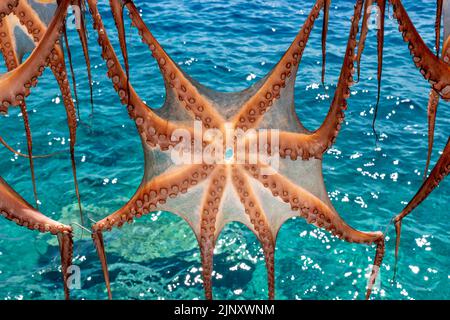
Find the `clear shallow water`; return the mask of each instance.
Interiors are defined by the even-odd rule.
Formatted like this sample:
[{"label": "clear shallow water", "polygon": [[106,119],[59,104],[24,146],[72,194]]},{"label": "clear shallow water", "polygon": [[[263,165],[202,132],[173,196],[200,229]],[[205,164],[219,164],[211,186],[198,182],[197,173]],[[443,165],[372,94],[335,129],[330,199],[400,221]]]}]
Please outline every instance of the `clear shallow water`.
[{"label": "clear shallow water", "polygon": [[[372,114],[376,99],[376,50],[375,31],[370,32],[362,65],[362,81],[353,87],[345,122],[336,144],[324,158],[324,177],[332,203],[348,223],[362,230],[384,230],[392,216],[403,208],[421,185],[427,146],[426,107],[429,87],[416,69],[394,21],[387,20],[383,88],[377,127],[382,139],[376,147],[371,127]],[[248,87],[266,74],[288,47],[312,6],[314,1],[173,1],[138,1],[145,20],[170,55],[187,73],[207,86],[224,91],[237,91]],[[135,192],[143,172],[143,157],[139,137],[111,85],[94,34],[90,28],[91,55],[94,77],[95,114],[91,121],[87,77],[79,45],[74,32],[70,33],[83,123],[92,123],[92,129],[80,124],[77,147],[78,177],[85,211],[96,221],[123,205]],[[199,251],[193,234],[185,223],[175,215],[159,212],[144,217],[122,229],[104,234],[114,297],[118,299],[203,299]],[[292,219],[283,226],[278,236],[276,256],[276,299],[363,299],[369,266],[374,254],[374,248],[342,242],[298,219]],[[373,296],[377,299],[413,299],[450,298],[449,183],[448,179],[404,222],[399,273],[393,283],[393,227],[389,226],[386,256],[381,270],[380,289]],[[63,299],[63,293],[60,279],[58,249],[54,237],[26,230],[0,219],[0,299]],[[320,19],[317,23],[303,57],[296,86],[296,107],[302,122],[310,129],[316,128],[325,117],[342,63],[354,1],[334,1],[331,12],[327,62],[326,91],[320,85]],[[214,289],[215,299],[265,299],[267,295],[266,275],[262,252],[254,235],[240,224],[229,224],[219,238],[215,257]],[[36,155],[68,149],[68,135],[63,105],[52,74],[47,70],[28,101]],[[41,211],[59,221],[69,223],[78,219],[68,154],[35,161]],[[164,99],[164,86],[156,64],[134,30],[128,27],[128,41],[131,58],[131,81],[143,99],[151,106],[159,107]],[[105,299],[106,295],[100,265],[89,236],[85,234],[82,240],[78,231],[75,247],[75,262],[81,269],[81,289],[71,292],[75,299]],[[0,174],[29,201],[33,200],[27,160],[15,157],[5,149],[0,148]],[[419,0],[404,4],[430,48],[434,42],[434,1]],[[26,146],[21,115],[13,109],[9,116],[0,118],[0,134],[14,147],[25,152]],[[436,128],[435,149],[431,163],[436,161],[448,137],[448,104],[441,102]],[[110,37],[115,35],[113,21],[104,3],[101,8]]]}]

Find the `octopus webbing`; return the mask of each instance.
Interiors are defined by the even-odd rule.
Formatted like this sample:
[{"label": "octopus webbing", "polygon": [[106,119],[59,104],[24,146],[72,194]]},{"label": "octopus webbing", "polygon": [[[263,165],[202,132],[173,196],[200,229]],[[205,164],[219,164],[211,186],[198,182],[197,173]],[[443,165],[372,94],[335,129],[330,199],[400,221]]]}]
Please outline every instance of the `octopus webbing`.
[{"label": "octopus webbing", "polygon": [[[33,3],[33,6],[26,1],[12,1],[4,6],[8,9],[3,11],[4,16],[0,22],[0,47],[8,70],[12,75],[6,74],[2,77],[2,84],[10,90],[19,90],[11,97],[3,96],[6,91],[1,91],[2,99],[1,97],[0,113],[6,114],[10,105],[19,105],[23,115],[24,124],[26,132],[31,175],[36,205],[38,204],[38,198],[35,180],[34,166],[32,152],[32,139],[25,98],[29,93],[30,87],[35,85],[37,81],[37,77],[42,73],[44,62],[40,63],[40,67],[36,68],[36,65],[28,67],[30,71],[38,72],[27,79],[26,70],[21,68],[28,63],[32,63],[42,57],[38,55],[31,57],[24,63],[20,64],[30,44],[16,43],[16,38],[13,34],[19,30],[26,34],[35,44],[42,42],[52,43],[53,40],[43,39],[45,35],[53,33],[51,29],[48,33],[46,24],[42,21],[34,7],[39,6],[39,3]],[[82,221],[83,220],[80,196],[79,192],[76,172],[75,153],[76,135],[77,121],[74,104],[68,80],[63,50],[59,43],[59,39],[55,39],[53,43],[57,42],[51,50],[51,54],[46,57],[45,64],[50,67],[58,83],[62,96],[66,112],[70,136],[70,154],[76,194]],[[26,81],[22,84],[17,77],[21,76]],[[61,26],[65,25],[61,22]]]},{"label": "octopus webbing", "polygon": [[[175,213],[187,221],[196,235],[201,251],[202,269],[205,297],[209,299],[213,298],[211,278],[215,243],[226,222],[240,221],[256,234],[264,251],[268,276],[269,299],[274,298],[274,252],[276,237],[281,226],[289,217],[298,216],[305,218],[307,222],[327,230],[344,241],[377,245],[372,279],[367,292],[368,298],[384,253],[384,237],[382,232],[363,232],[352,228],[342,219],[332,206],[321,178],[321,156],[334,142],[342,123],[353,78],[354,53],[362,7],[362,0],[357,2],[339,83],[324,123],[314,132],[307,131],[296,116],[293,107],[293,88],[299,64],[313,26],[323,6],[323,1],[317,1],[303,26],[289,48],[275,67],[265,78],[246,91],[233,94],[223,94],[209,90],[188,78],[162,48],[145,24],[133,2],[127,1],[125,5],[129,11],[131,20],[158,63],[167,87],[167,97],[163,108],[153,111],[145,106],[128,81],[111,45],[94,0],[88,0],[89,5],[110,78],[123,103],[127,105],[130,115],[134,120],[141,137],[146,161],[144,177],[138,190],[125,206],[93,225],[93,237],[103,268],[109,296],[112,297],[102,233],[155,210],[162,210]],[[203,160],[194,164],[173,164],[171,160],[171,150],[179,141],[170,137],[175,128],[186,127],[188,132],[195,132],[192,120],[201,122],[200,128],[216,130],[226,136],[226,126],[248,133],[247,143],[267,133],[264,128],[278,126],[280,141],[278,150],[267,143],[272,155],[276,152],[281,156],[279,173],[267,174],[267,163],[238,163],[234,157],[227,162],[211,164]],[[111,2],[117,26],[123,25],[120,0]],[[207,147],[220,148],[221,143],[202,141]],[[183,137],[184,147],[189,148],[195,139]],[[125,39],[119,26],[119,39]],[[267,134],[268,140],[272,141],[272,134]],[[247,159],[251,155],[247,147]],[[122,50],[126,44],[121,40]]]},{"label": "octopus webbing", "polygon": [[[328,196],[322,174],[322,156],[336,141],[343,122],[356,65],[359,79],[360,62],[368,32],[369,7],[373,5],[373,0],[356,0],[341,71],[331,104],[323,123],[314,131],[306,130],[295,112],[294,87],[300,63],[316,20],[323,12],[322,41],[322,85],[325,80],[326,44],[331,0],[316,0],[303,25],[291,44],[274,68],[262,79],[246,90],[234,93],[217,92],[205,87],[189,77],[173,60],[149,30],[139,10],[131,0],[108,0],[117,31],[124,67],[111,43],[95,0],[69,0],[45,1],[44,10],[54,11],[52,20],[46,23],[33,7],[39,0],[8,0],[0,3],[0,44],[8,72],[0,77],[0,111],[6,113],[10,106],[20,106],[24,115],[30,165],[34,191],[37,200],[34,172],[31,132],[27,118],[25,99],[47,65],[52,69],[62,93],[69,126],[72,167],[78,203],[81,212],[81,202],[78,189],[74,154],[76,139],[77,116],[60,41],[63,34],[69,58],[70,54],[65,26],[65,16],[70,4],[89,9],[109,79],[135,124],[141,140],[145,158],[145,167],[141,183],[134,195],[123,207],[92,225],[92,239],[100,260],[108,296],[112,298],[113,285],[110,280],[103,233],[157,210],[172,212],[183,218],[194,232],[200,249],[205,299],[213,299],[212,280],[214,250],[218,238],[225,225],[234,221],[240,222],[255,234],[261,245],[265,258],[269,299],[275,299],[275,246],[279,229],[289,218],[298,217],[346,242],[375,246],[375,256],[365,297],[369,300],[385,253],[385,234],[379,231],[361,231],[349,225],[334,208]],[[432,134],[439,97],[450,100],[450,68],[448,64],[448,41],[444,44],[442,59],[430,51],[418,33],[401,2],[377,0],[381,15],[381,25],[378,31],[378,101],[380,96],[384,39],[384,17],[387,4],[392,4],[404,39],[408,42],[415,63],[432,87],[429,106],[429,155],[432,149]],[[72,228],[49,219],[28,203],[0,177],[0,210],[5,217],[24,227],[57,235],[60,246],[65,295],[69,299],[67,268],[72,264]],[[134,90],[129,71],[129,61],[124,18],[125,11],[129,12],[129,18],[159,66],[166,87],[166,98],[163,107],[151,109]],[[402,219],[423,201],[449,172],[450,147],[448,142],[442,155],[414,199],[393,221],[397,231],[397,257]],[[78,31],[87,67],[92,99],[90,66],[85,20],[82,15],[81,27]],[[36,48],[26,49],[11,33],[12,27],[20,27],[33,41]],[[438,1],[436,17],[436,44],[440,43],[440,25],[443,3]],[[33,50],[25,61],[21,61],[26,50]],[[75,77],[71,68],[73,86],[75,90]]]}]

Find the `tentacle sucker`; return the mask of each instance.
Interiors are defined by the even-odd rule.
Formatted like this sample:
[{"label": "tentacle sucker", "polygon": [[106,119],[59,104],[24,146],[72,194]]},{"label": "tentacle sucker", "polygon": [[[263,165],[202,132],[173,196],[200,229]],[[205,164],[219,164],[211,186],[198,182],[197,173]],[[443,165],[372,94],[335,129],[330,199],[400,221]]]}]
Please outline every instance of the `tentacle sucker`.
[{"label": "tentacle sucker", "polygon": [[12,11],[14,7],[16,7],[19,1],[20,0],[3,0],[0,4],[0,21],[6,16],[10,14]]},{"label": "tentacle sucker", "polygon": [[311,143],[316,145],[314,149],[317,153],[321,154],[333,144],[340,130],[340,126],[344,119],[344,114],[343,110],[347,110],[347,100],[350,94],[350,87],[354,82],[353,78],[356,41],[356,36],[358,33],[358,25],[361,17],[362,5],[363,5],[362,0],[358,0],[355,5],[354,12],[344,60],[337,86],[334,96],[327,115],[323,123],[311,136]]},{"label": "tentacle sucker", "polygon": [[240,199],[246,209],[246,213],[249,217],[259,241],[261,243],[264,254],[266,265],[268,285],[268,296],[269,300],[273,300],[275,297],[275,280],[274,276],[275,272],[275,237],[266,218],[266,215],[261,205],[260,200],[251,188],[247,175],[243,169],[235,166],[232,171],[232,176],[233,184],[240,197]]},{"label": "tentacle sucker", "polygon": [[436,56],[427,46],[416,29],[404,8],[401,0],[389,0],[393,7],[395,17],[398,21],[399,25],[399,29],[402,34],[403,38],[408,44],[409,49],[413,57],[414,62],[417,68],[419,68],[422,75],[427,80],[443,99],[448,100],[450,99],[450,66]]},{"label": "tentacle sucker", "polygon": [[[174,130],[182,128],[189,130],[182,125],[173,123],[162,118],[155,114],[140,98],[131,84],[130,84],[110,42],[97,7],[97,0],[88,0],[89,7],[94,21],[94,27],[98,34],[98,42],[102,48],[102,57],[105,61],[108,69],[108,75],[111,79],[115,89],[121,99],[121,103],[127,106],[128,112],[130,116],[134,121],[140,133],[144,143],[153,148],[157,146],[166,151],[170,146],[176,145],[179,141],[172,141],[170,138]],[[127,93],[129,87],[129,100]]]},{"label": "tentacle sucker", "polygon": [[157,61],[165,82],[171,90],[175,93],[177,98],[183,104],[185,110],[189,112],[193,118],[202,121],[202,125],[206,128],[222,128],[225,121],[218,111],[211,107],[211,103],[206,97],[199,93],[197,88],[165,51],[153,35],[143,20],[139,11],[131,0],[127,0],[122,2],[128,9],[130,13],[130,18],[134,26],[138,29],[144,43],[148,45],[152,55]]},{"label": "tentacle sucker", "polygon": [[60,28],[64,20],[70,0],[62,0],[55,12],[54,17],[49,25],[48,30],[38,45],[26,61],[19,66],[14,70],[6,73],[0,76],[0,100],[1,102],[0,111],[4,110],[11,105],[19,105],[23,98],[29,95],[31,87],[36,86],[38,77],[42,74],[45,64],[48,64],[55,53],[54,46],[56,42],[59,42],[59,37],[62,31]]},{"label": "tentacle sucker", "polygon": [[262,119],[264,114],[268,112],[273,105],[275,100],[280,97],[281,91],[286,85],[288,81],[295,81],[297,71],[312,30],[317,19],[324,4],[324,0],[317,0],[310,12],[302,27],[288,49],[266,78],[264,83],[252,97],[244,104],[240,110],[232,120],[236,127],[245,131],[251,128],[256,128]]},{"label": "tentacle sucker", "polygon": [[225,169],[222,167],[217,167],[211,175],[213,183],[210,183],[207,191],[205,192],[200,211],[201,218],[200,227],[200,234],[198,238],[201,254],[203,284],[205,292],[205,298],[209,300],[213,300],[212,285],[212,278],[214,249],[218,232],[217,227],[217,216],[221,203],[225,185],[225,180],[220,178],[225,176]]}]

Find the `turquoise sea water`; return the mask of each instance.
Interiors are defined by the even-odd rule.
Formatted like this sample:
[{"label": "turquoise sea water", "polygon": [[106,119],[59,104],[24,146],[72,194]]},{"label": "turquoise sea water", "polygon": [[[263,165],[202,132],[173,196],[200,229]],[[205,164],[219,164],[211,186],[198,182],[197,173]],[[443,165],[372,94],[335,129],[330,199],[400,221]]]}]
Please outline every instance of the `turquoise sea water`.
[{"label": "turquoise sea water", "polygon": [[[362,66],[361,82],[353,87],[345,123],[336,143],[324,158],[324,178],[333,205],[350,225],[363,230],[385,230],[392,216],[403,208],[420,186],[425,163],[427,144],[426,108],[429,86],[416,69],[394,21],[388,18],[386,30],[384,76],[377,128],[382,140],[376,146],[371,127],[373,107],[376,101],[376,51],[375,30],[370,31]],[[141,1],[136,1],[142,10],[143,17],[166,50],[185,71],[203,84],[221,91],[238,91],[250,86],[267,73],[288,47],[312,6],[314,1],[218,1]],[[83,205],[91,218],[97,221],[122,206],[135,193],[143,173],[143,155],[138,134],[112,87],[90,24],[90,52],[93,66],[95,113],[90,119],[89,88],[80,46],[73,30],[69,34],[77,79],[82,122],[91,126],[79,125],[76,157]],[[186,223],[173,214],[157,212],[105,235],[114,299],[203,299],[199,251],[193,234]],[[303,219],[292,219],[283,226],[278,237],[276,256],[276,299],[362,299],[375,248],[343,242],[305,223]],[[450,299],[449,183],[447,179],[404,223],[398,275],[393,282],[394,247],[393,226],[389,226],[386,254],[375,299]],[[29,231],[0,218],[0,299],[63,299],[57,242],[54,237]],[[320,85],[321,55],[321,18],[317,23],[303,57],[296,86],[296,107],[301,120],[310,129],[316,128],[324,119],[334,90],[344,54],[354,1],[332,1],[327,61],[326,90]],[[254,235],[240,224],[227,224],[218,242],[215,257],[213,287],[216,299],[265,299],[267,295],[266,275],[262,252]],[[36,155],[68,149],[68,131],[60,93],[51,72],[47,70],[28,100]],[[41,211],[54,219],[67,223],[79,221],[68,152],[48,159],[37,159],[35,163]],[[135,30],[127,24],[132,84],[150,106],[160,107],[164,100],[164,86],[156,64]],[[77,228],[74,263],[81,269],[81,289],[71,291],[74,299],[102,299],[107,298],[100,264],[88,234],[81,235]],[[0,147],[0,174],[29,201],[34,203],[27,161]],[[435,0],[404,1],[412,19],[429,46],[433,48]],[[27,152],[21,114],[14,108],[7,117],[0,117],[0,133],[13,147]],[[436,161],[447,139],[450,122],[448,104],[440,103],[432,163]],[[102,1],[101,12],[111,38],[115,38],[115,29],[106,1]]]}]

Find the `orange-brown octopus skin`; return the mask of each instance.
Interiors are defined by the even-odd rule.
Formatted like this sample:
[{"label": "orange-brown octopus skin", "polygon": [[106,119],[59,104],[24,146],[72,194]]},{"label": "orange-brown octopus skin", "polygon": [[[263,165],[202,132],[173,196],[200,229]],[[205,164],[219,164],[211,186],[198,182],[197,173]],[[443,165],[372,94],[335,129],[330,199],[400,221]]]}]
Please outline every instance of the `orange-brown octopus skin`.
[{"label": "orange-brown octopus skin", "polygon": [[20,0],[3,0],[0,4],[0,21],[6,16],[10,14],[12,11],[14,7],[16,7],[19,1]]},{"label": "orange-brown octopus skin", "polygon": [[[37,79],[42,73],[46,65],[50,64],[51,59],[56,58],[56,51],[54,48],[55,43],[58,43],[61,32],[61,26],[64,21],[65,15],[69,4],[69,0],[63,0],[56,10],[54,17],[49,25],[48,30],[45,34],[42,39],[26,61],[20,65],[15,69],[0,76],[0,113],[6,113],[10,105],[19,105],[24,98],[30,94],[30,88],[37,85]],[[0,23],[4,23],[4,19],[1,20]]]},{"label": "orange-brown octopus skin", "polygon": [[396,236],[397,234],[395,254],[396,260],[398,259],[398,253],[400,242],[401,228],[402,220],[408,215],[425,200],[440,183],[450,172],[450,136],[442,153],[435,166],[431,172],[428,178],[424,181],[419,190],[416,194],[402,211],[402,212],[395,217],[393,221],[395,225],[396,229]]},{"label": "orange-brown octopus skin", "polygon": [[88,78],[90,92],[91,112],[93,116],[94,110],[93,87],[92,78],[91,65],[88,45],[86,25],[84,13],[85,7],[85,0],[76,0],[72,3],[82,9],[80,28],[77,30],[83,50]]},{"label": "orange-brown octopus skin", "polygon": [[235,116],[232,122],[236,123],[236,127],[245,131],[259,124],[266,113],[272,108],[274,103],[280,96],[280,90],[285,88],[288,80],[295,81],[297,71],[303,55],[304,50],[308,41],[316,19],[317,19],[324,4],[324,0],[318,0],[309,14],[304,24],[289,48],[268,76],[264,83],[253,96],[252,96]]},{"label": "orange-brown octopus skin", "polygon": [[116,29],[118,30],[119,41],[122,54],[125,65],[126,72],[129,73],[128,58],[126,40],[124,23],[123,16],[123,6],[120,0],[108,0],[111,8],[113,18],[116,25]]},{"label": "orange-brown octopus skin", "polygon": [[[162,74],[166,82],[173,91],[173,94],[177,96],[179,101],[181,101],[185,109],[194,116],[196,120],[202,121],[205,128],[222,128],[224,119],[215,108],[211,101],[199,93],[197,89],[178,67],[176,63],[170,58],[152,34],[143,21],[139,12],[132,1],[125,1],[126,5],[130,12],[130,17],[134,26],[139,29],[143,42],[147,44],[158,64]],[[117,0],[111,2],[117,4]]]},{"label": "orange-brown octopus skin", "polygon": [[[126,205],[92,226],[93,238],[102,266],[109,298],[112,294],[102,233],[155,210],[169,211],[179,215],[189,224],[197,238],[200,247],[205,297],[212,300],[212,278],[213,252],[216,239],[225,225],[233,220],[241,222],[254,232],[262,245],[268,273],[268,295],[270,299],[275,298],[274,277],[274,253],[276,236],[281,225],[288,219],[295,216],[308,216],[307,221],[326,229],[345,240],[368,244],[377,243],[377,251],[372,278],[376,277],[384,251],[384,235],[380,232],[362,232],[349,227],[333,208],[326,192],[321,173],[321,158],[324,151],[331,145],[340,128],[352,78],[356,38],[363,2],[357,2],[346,52],[337,90],[325,122],[319,129],[312,133],[304,128],[297,117],[291,117],[295,112],[292,101],[295,74],[301,53],[305,45],[311,28],[323,5],[323,1],[317,1],[299,35],[272,72],[252,88],[243,92],[223,95],[206,88],[187,77],[170,58],[147,28],[132,1],[123,2],[111,0],[112,11],[121,14],[121,5],[125,4],[130,12],[131,20],[157,60],[166,82],[166,100],[162,108],[152,110],[146,106],[135,92],[119,62],[108,38],[95,0],[88,0],[103,57],[108,68],[108,73],[123,104],[127,105],[130,116],[135,122],[141,137],[145,156],[145,170],[142,182],[135,194]],[[300,145],[306,149],[297,163],[286,157],[282,159],[279,173],[269,177],[281,189],[274,191],[268,189],[260,179],[266,179],[265,174],[257,177],[248,165],[237,163],[235,154],[230,163],[206,163],[204,159],[199,163],[189,164],[173,163],[169,155],[181,140],[169,139],[168,135],[180,126],[193,132],[192,120],[202,120],[202,127],[223,130],[226,125],[236,129],[244,129],[236,114],[244,114],[250,103],[259,100],[263,86],[278,91],[278,98],[266,97],[266,102],[273,101],[265,113],[257,116],[258,121],[248,122],[245,129],[262,129],[269,123],[279,123],[285,138],[281,145]],[[279,85],[285,67],[291,74],[285,74],[285,87]],[[210,147],[215,141],[202,141],[202,147]],[[121,18],[117,15],[119,33],[123,32]],[[286,149],[282,149],[279,154],[292,155]],[[374,280],[368,286],[367,297],[373,286]],[[255,170],[261,170],[265,165],[255,165]],[[285,199],[292,199],[292,203],[287,203]]]},{"label": "orange-brown octopus skin", "polygon": [[325,82],[326,62],[326,45],[328,29],[329,17],[329,12],[331,4],[331,0],[325,0],[324,5],[324,15],[323,19],[322,36],[322,73],[321,80],[323,87]]},{"label": "orange-brown octopus skin", "polygon": [[112,81],[114,88],[119,95],[122,104],[127,105],[129,116],[134,120],[138,130],[144,143],[150,147],[158,146],[162,150],[166,150],[176,145],[179,141],[171,141],[172,133],[177,129],[183,128],[189,131],[191,129],[182,124],[175,124],[160,117],[147,106],[138,96],[131,84],[129,86],[129,100],[127,93],[128,86],[126,74],[122,68],[108,37],[100,15],[97,8],[97,1],[93,0],[88,0],[89,7],[94,21],[94,28],[98,34],[98,42],[102,49],[102,58],[106,61],[106,65],[108,69],[107,75]]},{"label": "orange-brown octopus skin", "polygon": [[[29,159],[30,157],[30,155],[29,154],[25,154],[18,151],[13,148],[0,136],[0,144],[1,144],[11,152],[18,156]],[[49,158],[57,154],[62,153],[62,151],[58,151],[60,152],[57,152],[49,154],[37,155],[33,154],[31,157],[34,159],[45,158]]]},{"label": "orange-brown octopus skin", "polygon": [[[0,23],[0,48],[6,64],[8,71],[14,70],[19,64],[19,60],[15,51],[13,41],[11,35],[11,31],[7,23]],[[28,153],[29,163],[32,181],[33,192],[36,204],[36,208],[38,208],[38,200],[36,183],[34,165],[34,160],[32,148],[32,138],[27,109],[26,104],[24,99],[20,104],[21,111],[24,123],[25,133],[26,131]],[[1,137],[0,138],[2,143],[8,148]]]},{"label": "orange-brown octopus skin", "polygon": [[54,235],[57,235],[60,245],[62,271],[63,275],[65,296],[69,300],[68,276],[67,269],[72,263],[73,246],[72,235],[72,227],[57,222],[47,217],[36,210],[29,204],[16,192],[10,187],[4,179],[0,177],[0,214],[7,219],[12,221],[21,226],[29,228],[31,230],[36,230],[43,233],[48,232]]},{"label": "orange-brown octopus skin", "polygon": [[435,29],[435,35],[436,39],[435,40],[436,54],[439,58],[440,45],[441,33],[441,27],[443,8],[443,1],[445,0],[437,0],[436,14]]},{"label": "orange-brown octopus skin", "polygon": [[262,245],[266,263],[268,282],[269,299],[272,300],[275,296],[275,279],[274,277],[275,261],[274,257],[275,253],[275,239],[276,235],[271,229],[265,213],[259,200],[253,190],[243,169],[235,165],[232,169],[232,176],[233,184],[240,198],[241,203],[246,207],[245,212],[249,217],[259,241]]},{"label": "orange-brown octopus skin", "polygon": [[[376,1],[379,12],[378,15],[379,23],[378,27],[377,36],[377,57],[378,61],[377,72],[377,82],[378,86],[377,91],[377,98],[376,105],[374,109],[374,114],[372,124],[372,129],[377,141],[378,141],[378,135],[376,131],[375,126],[381,94],[381,86],[383,63],[384,36],[385,24],[385,20],[386,0],[378,0]],[[365,0],[364,12],[361,31],[356,59],[357,69],[357,83],[360,79],[361,63],[361,58],[365,47],[365,43],[369,29],[369,19],[371,14],[372,6],[375,1],[373,0]]]},{"label": "orange-brown octopus skin", "polygon": [[377,74],[377,99],[373,117],[372,128],[377,141],[378,141],[378,135],[375,128],[381,94],[381,92],[383,61],[384,37],[385,21],[386,0],[377,0],[377,4],[380,11],[380,24],[379,28],[377,32],[377,55],[378,59]]},{"label": "orange-brown octopus skin", "polygon": [[402,34],[404,41],[408,42],[408,46],[413,58],[413,60],[417,68],[419,68],[422,75],[432,86],[444,100],[450,100],[450,66],[440,59],[430,50],[421,37],[408,15],[403,5],[401,0],[389,0],[393,7],[394,16],[397,20],[399,24],[399,30]]},{"label": "orange-brown octopus skin", "polygon": [[[427,106],[428,130],[428,145],[427,158],[424,175],[424,180],[426,179],[431,158],[432,150],[433,150],[435,126],[437,111],[439,103],[439,96],[434,89],[430,90],[428,105]],[[442,53],[442,57],[443,61],[450,65],[450,36],[444,43]]]},{"label": "orange-brown octopus skin", "polygon": [[214,170],[211,176],[211,183],[209,184],[208,191],[202,200],[202,205],[200,210],[201,221],[199,243],[201,253],[202,269],[203,283],[206,299],[210,300],[213,298],[212,291],[212,284],[213,258],[214,248],[218,235],[216,223],[220,207],[222,203],[226,179],[226,170],[229,170],[224,166],[220,166]]},{"label": "orange-brown octopus skin", "polygon": [[434,89],[430,89],[429,98],[427,109],[428,127],[428,144],[427,157],[424,174],[424,181],[427,176],[433,148],[434,140],[434,136],[436,117],[439,101],[439,96]]},{"label": "orange-brown octopus skin", "polygon": [[[61,91],[66,112],[70,138],[70,155],[72,168],[72,172],[74,177],[75,191],[80,213],[81,224],[84,223],[76,170],[75,155],[76,135],[77,123],[75,106],[72,98],[70,86],[67,76],[67,72],[64,59],[64,54],[60,45],[59,44],[54,46],[54,52],[49,64],[59,85]],[[41,21],[39,17],[30,5],[25,1],[19,1],[18,5],[13,8],[13,12],[19,20],[27,29],[30,35],[33,35],[34,42],[37,43],[41,42],[47,31],[47,26]]]},{"label": "orange-brown octopus skin", "polygon": [[358,47],[356,60],[357,68],[357,82],[359,82],[360,78],[360,67],[362,55],[365,47],[365,43],[369,29],[369,23],[370,13],[371,7],[374,1],[375,0],[365,0],[364,3],[364,10],[362,23],[359,41],[358,43]]}]

